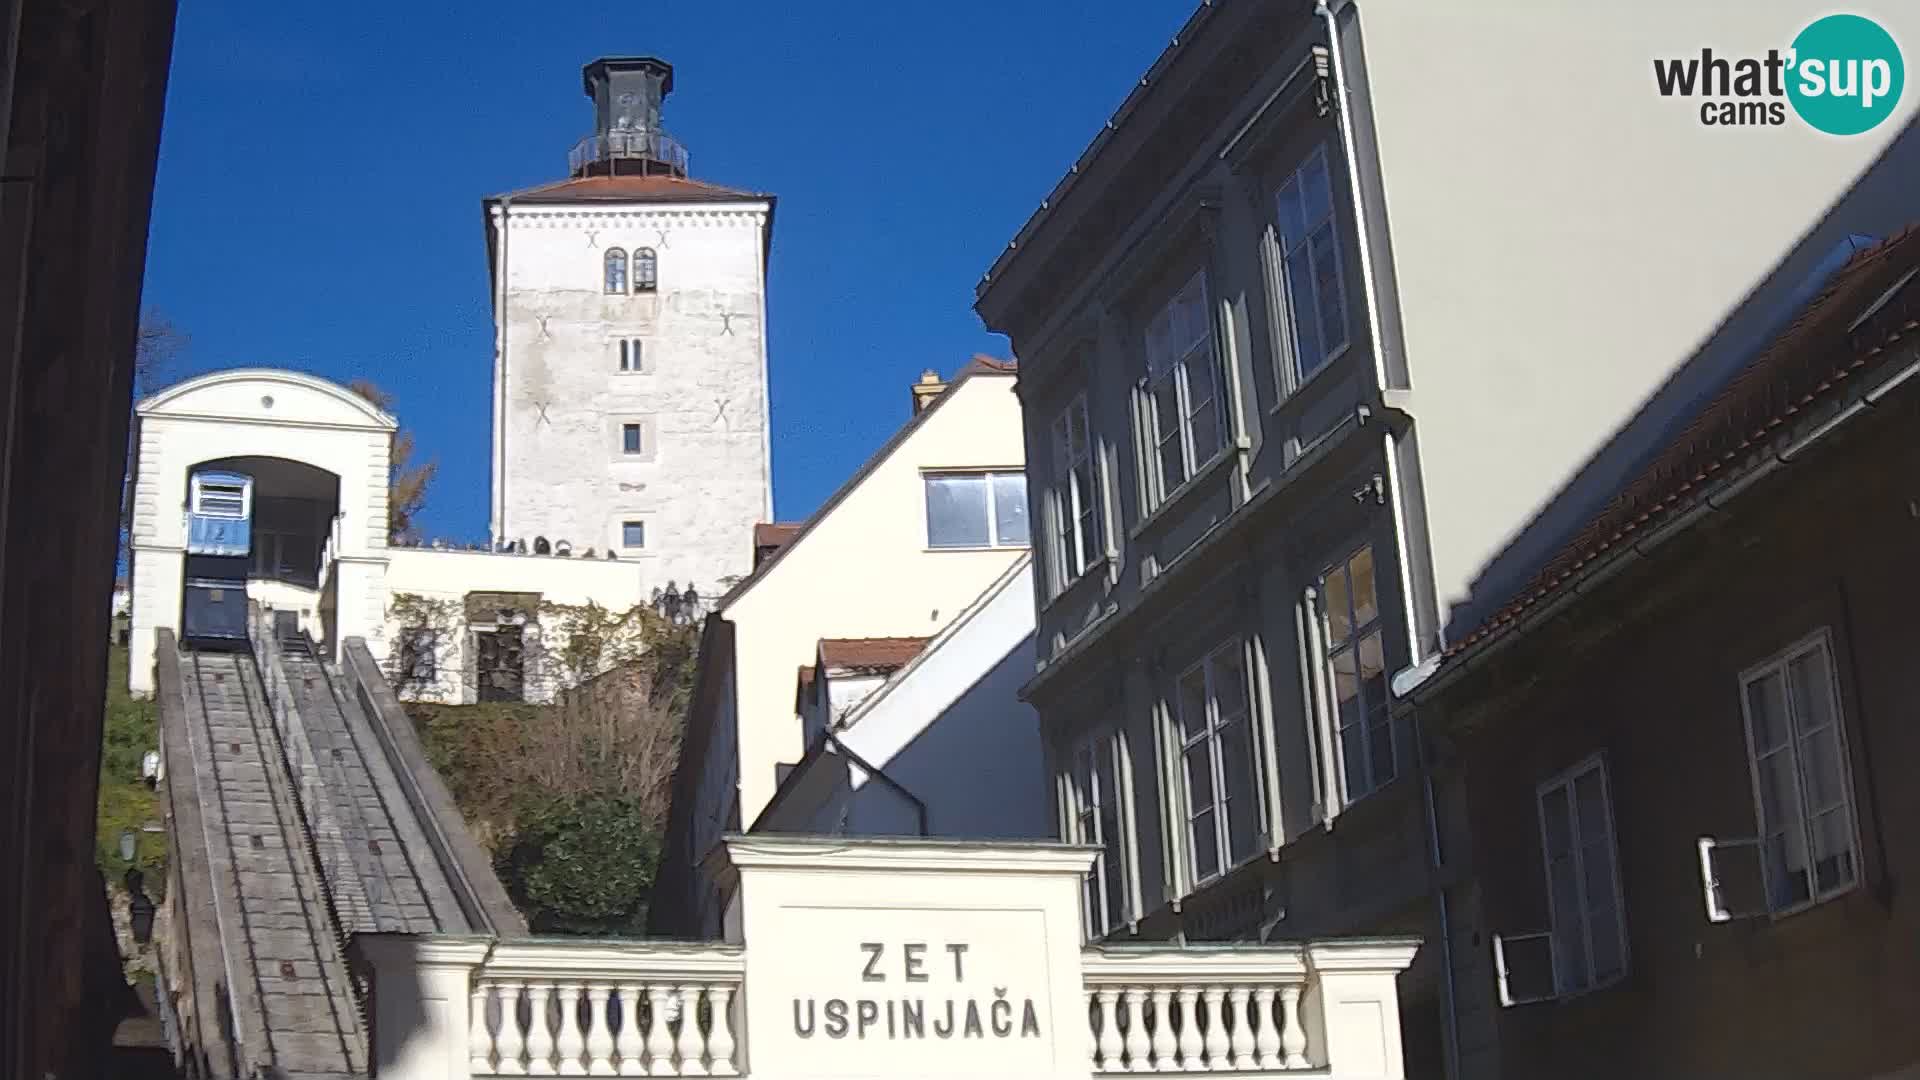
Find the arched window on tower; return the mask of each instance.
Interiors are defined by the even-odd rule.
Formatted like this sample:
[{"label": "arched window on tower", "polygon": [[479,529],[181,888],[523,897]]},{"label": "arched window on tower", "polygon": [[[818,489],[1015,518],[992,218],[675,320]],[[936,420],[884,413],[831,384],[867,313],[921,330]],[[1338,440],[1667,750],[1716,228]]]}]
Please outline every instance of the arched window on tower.
[{"label": "arched window on tower", "polygon": [[609,248],[604,257],[604,291],[608,294],[625,294],[628,290],[628,268],[626,251],[619,248]]},{"label": "arched window on tower", "polygon": [[657,259],[654,250],[650,248],[637,248],[633,252],[634,292],[654,292],[657,288]]}]

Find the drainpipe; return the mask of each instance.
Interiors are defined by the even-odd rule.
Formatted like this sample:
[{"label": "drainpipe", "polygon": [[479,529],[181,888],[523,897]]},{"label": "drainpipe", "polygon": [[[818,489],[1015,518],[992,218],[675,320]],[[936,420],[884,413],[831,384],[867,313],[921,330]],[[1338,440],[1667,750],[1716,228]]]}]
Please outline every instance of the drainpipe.
[{"label": "drainpipe", "polygon": [[[1325,24],[1343,154],[1349,182],[1376,385],[1383,395],[1388,388],[1377,288],[1344,63],[1337,20],[1327,0],[1318,0],[1313,14]],[[1430,857],[1435,880],[1436,914],[1439,926],[1444,977],[1443,983],[1449,1076],[1460,1076],[1458,1054],[1459,1032],[1456,1000],[1450,914],[1444,887],[1440,885],[1441,854],[1435,794],[1416,713],[1412,724],[1428,817]],[[1422,643],[1417,629],[1395,439],[1389,430],[1384,440],[1402,605],[1411,667],[1422,662]]]},{"label": "drainpipe", "polygon": [[846,745],[830,728],[823,732],[826,741],[835,747],[853,763],[915,806],[920,837],[931,837],[928,808],[924,801]]}]

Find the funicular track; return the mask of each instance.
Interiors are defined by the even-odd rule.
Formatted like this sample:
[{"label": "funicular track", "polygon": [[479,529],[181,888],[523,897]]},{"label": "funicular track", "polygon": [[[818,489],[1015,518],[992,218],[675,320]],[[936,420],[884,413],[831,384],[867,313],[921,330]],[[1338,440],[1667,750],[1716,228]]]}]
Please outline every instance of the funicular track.
[{"label": "funicular track", "polygon": [[[230,960],[240,960],[245,969],[230,972],[258,1002],[259,1016],[242,1019],[244,1033],[265,1042],[255,1060],[287,1076],[366,1075],[365,1035],[357,996],[340,956],[338,927],[328,909],[329,897],[286,766],[285,748],[272,720],[252,655],[188,650],[183,653],[190,669],[189,722],[206,749],[196,757],[213,784],[203,793],[215,863],[226,862],[236,934],[227,935]],[[216,870],[215,890],[227,887]]]}]

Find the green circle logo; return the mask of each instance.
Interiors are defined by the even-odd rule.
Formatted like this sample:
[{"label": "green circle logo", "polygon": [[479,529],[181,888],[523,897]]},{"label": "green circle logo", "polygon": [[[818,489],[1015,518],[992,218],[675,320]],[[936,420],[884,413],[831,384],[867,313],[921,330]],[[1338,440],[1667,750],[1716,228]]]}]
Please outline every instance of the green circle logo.
[{"label": "green circle logo", "polygon": [[1855,135],[1871,130],[1892,114],[1901,97],[1904,85],[1904,65],[1897,44],[1886,30],[1870,19],[1849,13],[1823,17],[1803,29],[1792,43],[1792,70],[1787,91],[1792,106],[1803,120],[1816,129],[1831,135]]}]

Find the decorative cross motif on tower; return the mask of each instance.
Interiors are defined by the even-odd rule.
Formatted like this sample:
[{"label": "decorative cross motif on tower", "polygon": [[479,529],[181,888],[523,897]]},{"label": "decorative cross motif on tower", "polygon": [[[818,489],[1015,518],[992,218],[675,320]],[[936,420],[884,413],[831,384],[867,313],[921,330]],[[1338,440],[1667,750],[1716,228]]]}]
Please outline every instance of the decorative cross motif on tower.
[{"label": "decorative cross motif on tower", "polygon": [[715,398],[716,408],[715,420],[720,423],[723,428],[730,430],[730,425],[726,416],[726,411],[731,398]]},{"label": "decorative cross motif on tower", "polygon": [[664,228],[655,229],[657,237],[657,241],[656,246],[660,249],[666,249],[669,247],[668,230]]},{"label": "decorative cross motif on tower", "polygon": [[590,229],[585,231],[586,240],[588,248],[597,248],[597,230]]},{"label": "decorative cross motif on tower", "polygon": [[539,324],[539,340],[544,342],[552,340],[548,325],[551,315],[537,315],[536,318]]},{"label": "decorative cross motif on tower", "polygon": [[551,427],[551,421],[547,414],[547,410],[550,403],[538,400],[531,401],[537,411],[536,427],[540,424],[545,424]]},{"label": "decorative cross motif on tower", "polygon": [[721,333],[724,335],[733,335],[732,320],[736,317],[742,317],[745,313],[721,312],[720,316],[723,322]]}]

